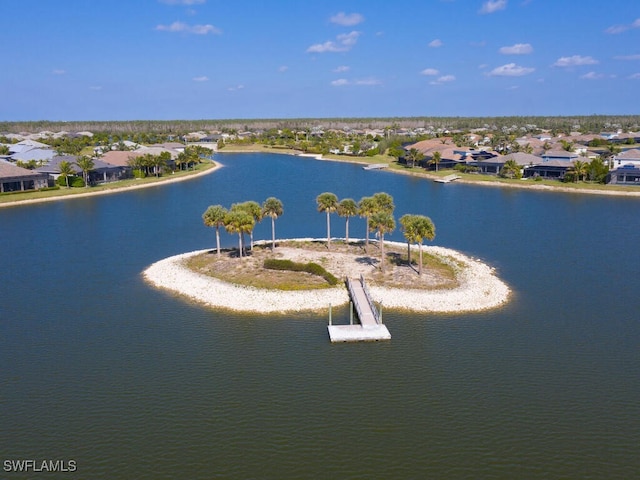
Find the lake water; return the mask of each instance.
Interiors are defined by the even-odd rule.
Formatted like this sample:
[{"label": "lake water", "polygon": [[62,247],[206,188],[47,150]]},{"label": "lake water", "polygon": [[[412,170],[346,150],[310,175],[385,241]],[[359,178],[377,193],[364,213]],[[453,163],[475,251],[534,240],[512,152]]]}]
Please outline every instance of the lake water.
[{"label": "lake water", "polygon": [[[383,171],[364,171],[360,166],[280,155],[226,154],[217,157],[226,166],[213,174],[179,183],[114,195],[0,209],[0,460],[75,460],[78,470],[60,478],[125,479],[298,478],[491,478],[634,478],[640,470],[640,316],[636,303],[639,291],[640,199],[515,190],[434,182]],[[164,256],[215,246],[215,231],[202,225],[201,215],[208,205],[279,197],[286,211],[276,223],[277,237],[326,236],[325,215],[316,211],[315,196],[325,191],[356,199],[383,190],[395,196],[396,219],[406,212],[430,215],[437,228],[434,244],[453,248],[490,263],[515,292],[508,306],[493,311],[460,315],[408,314],[385,310],[385,320],[393,337],[389,343],[330,345],[326,328],[327,315],[261,316],[215,312],[149,287],[141,279],[141,270]],[[350,236],[364,236],[364,221],[351,219]],[[271,238],[269,220],[256,227],[255,238]],[[332,235],[344,236],[344,219],[333,216]],[[3,469],[1,478],[33,478]],[[225,246],[236,246],[236,237],[222,233]],[[334,313],[334,317],[349,318],[346,309]],[[398,230],[387,239],[403,241]]]}]

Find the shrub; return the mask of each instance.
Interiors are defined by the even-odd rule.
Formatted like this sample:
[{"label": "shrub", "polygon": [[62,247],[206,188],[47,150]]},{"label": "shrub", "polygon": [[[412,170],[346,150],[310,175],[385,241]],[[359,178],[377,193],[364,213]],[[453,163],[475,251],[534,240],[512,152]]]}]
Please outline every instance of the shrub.
[{"label": "shrub", "polygon": [[[81,177],[77,176],[71,176],[67,178],[69,182],[69,187],[84,187],[84,181]],[[60,176],[56,181],[57,185],[62,187],[66,187],[66,180],[64,177]]]},{"label": "shrub", "polygon": [[85,183],[82,177],[76,176],[70,178],[70,186],[73,187],[84,187],[85,185]]},{"label": "shrub", "polygon": [[338,279],[320,265],[312,262],[308,263],[299,263],[284,259],[265,259],[263,266],[267,269],[289,271],[306,272],[324,278],[329,284],[333,286],[338,284]]}]

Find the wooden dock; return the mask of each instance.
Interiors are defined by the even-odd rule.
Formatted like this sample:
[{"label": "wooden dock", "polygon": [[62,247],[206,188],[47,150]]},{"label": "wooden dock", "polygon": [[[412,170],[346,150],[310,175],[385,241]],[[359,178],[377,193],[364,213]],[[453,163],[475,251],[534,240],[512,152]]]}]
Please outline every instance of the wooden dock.
[{"label": "wooden dock", "polygon": [[434,178],[433,181],[439,183],[449,183],[456,180],[460,179],[461,177],[455,174],[451,174],[444,177],[438,178]]},{"label": "wooden dock", "polygon": [[388,164],[369,164],[369,165],[362,167],[365,170],[376,170],[383,169],[388,167]]},{"label": "wooden dock", "polygon": [[350,342],[369,341],[390,340],[391,336],[387,328],[382,322],[382,316],[380,311],[376,307],[368,291],[364,278],[361,276],[356,281],[347,277],[346,282],[352,304],[356,311],[360,324],[340,325],[331,325],[331,319],[328,329],[331,342]]}]

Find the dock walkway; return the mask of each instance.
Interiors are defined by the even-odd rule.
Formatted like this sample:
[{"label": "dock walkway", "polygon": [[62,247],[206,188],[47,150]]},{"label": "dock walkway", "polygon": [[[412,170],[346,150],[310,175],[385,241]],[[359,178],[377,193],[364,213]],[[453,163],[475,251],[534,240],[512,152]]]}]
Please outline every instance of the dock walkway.
[{"label": "dock walkway", "polygon": [[328,328],[331,342],[346,342],[365,341],[388,340],[391,336],[386,326],[382,323],[381,312],[376,308],[368,290],[362,274],[358,280],[347,278],[346,282],[351,300],[356,310],[360,325],[329,325]]},{"label": "dock walkway", "polygon": [[433,181],[439,183],[449,183],[456,180],[460,179],[461,177],[455,174],[451,174],[444,177],[434,178]]}]

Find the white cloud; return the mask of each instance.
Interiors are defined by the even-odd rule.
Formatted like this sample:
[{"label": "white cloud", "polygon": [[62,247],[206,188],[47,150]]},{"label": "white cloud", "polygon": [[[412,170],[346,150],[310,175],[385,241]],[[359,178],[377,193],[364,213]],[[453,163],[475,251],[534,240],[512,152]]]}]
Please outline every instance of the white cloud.
[{"label": "white cloud", "polygon": [[52,74],[57,75],[62,75],[66,74],[66,71],[63,69],[54,69],[53,71],[52,69]]},{"label": "white cloud", "polygon": [[615,25],[608,27],[605,31],[605,33],[612,34],[618,34],[624,32],[629,29],[629,27],[625,25]]},{"label": "white cloud", "polygon": [[346,66],[342,65],[344,66],[339,66],[333,70],[333,72],[338,73],[346,72],[350,70],[350,66]]},{"label": "white cloud", "polygon": [[439,85],[452,82],[456,80],[456,77],[453,75],[445,75],[438,78],[438,79],[431,82],[429,83],[432,85]]},{"label": "white cloud", "polygon": [[183,22],[176,21],[170,25],[160,25],[156,26],[156,30],[169,32],[176,33],[185,33],[201,35],[212,34],[220,34],[223,32],[221,30],[209,24],[203,25],[189,25]]},{"label": "white cloud", "polygon": [[593,71],[586,73],[579,78],[591,80],[595,80],[600,79],[605,77],[605,75],[603,74],[599,74]]},{"label": "white cloud", "polygon": [[640,79],[640,73],[635,73],[628,77],[628,78],[633,79]]},{"label": "white cloud", "polygon": [[102,86],[90,86],[89,89],[93,91],[98,91],[102,90]]},{"label": "white cloud", "polygon": [[205,76],[198,76],[193,78],[193,81],[198,82],[205,82],[209,80],[209,78]]},{"label": "white cloud", "polygon": [[519,66],[514,63],[510,63],[499,67],[497,67],[486,75],[493,76],[507,76],[512,77],[523,76],[531,73],[535,71],[535,68],[525,67]]},{"label": "white cloud", "polygon": [[331,82],[332,86],[338,87],[350,85],[361,86],[373,86],[380,85],[382,82],[379,80],[374,78],[370,78],[353,80],[349,80],[344,78],[340,78]]},{"label": "white cloud", "polygon": [[640,60],[640,54],[631,54],[633,55],[628,55],[614,56],[614,59],[619,60]]},{"label": "white cloud", "polygon": [[228,87],[227,90],[232,92],[235,91],[244,89],[244,85],[240,84],[239,85],[232,87]]},{"label": "white cloud", "polygon": [[573,55],[569,57],[562,57],[557,60],[553,65],[559,67],[568,67],[586,65],[591,65],[596,64],[599,62],[590,56]]},{"label": "white cloud", "polygon": [[339,13],[331,17],[330,20],[332,23],[343,26],[353,26],[363,22],[365,18],[361,14],[355,13],[347,14],[343,12],[339,12]]},{"label": "white cloud", "polygon": [[640,17],[630,24],[620,24],[611,26],[606,29],[604,33],[613,34],[619,34],[631,29],[640,28]]},{"label": "white cloud", "polygon": [[507,5],[507,0],[489,0],[484,3],[480,11],[481,14],[488,14],[493,13],[497,11],[505,9]]},{"label": "white cloud", "polygon": [[341,52],[349,51],[356,43],[362,32],[353,31],[347,34],[341,34],[336,37],[336,41],[328,41],[321,44],[315,44],[309,47],[306,51],[309,53]]},{"label": "white cloud", "polygon": [[498,50],[501,54],[510,55],[518,55],[529,54],[533,52],[533,48],[530,44],[526,43],[527,44],[515,44],[512,46],[508,46],[502,47]]},{"label": "white cloud", "polygon": [[284,73],[284,72],[288,71],[289,67],[285,65],[283,65],[278,68],[278,72]]},{"label": "white cloud", "polygon": [[203,4],[207,1],[205,0],[159,0],[161,4],[162,3],[169,5],[183,5],[187,6]]},{"label": "white cloud", "polygon": [[440,39],[433,39],[428,45],[429,47],[436,48],[440,47],[444,44],[443,43]]},{"label": "white cloud", "polygon": [[420,72],[421,75],[430,76],[434,76],[439,75],[440,72],[436,69],[432,68],[426,68]]}]

